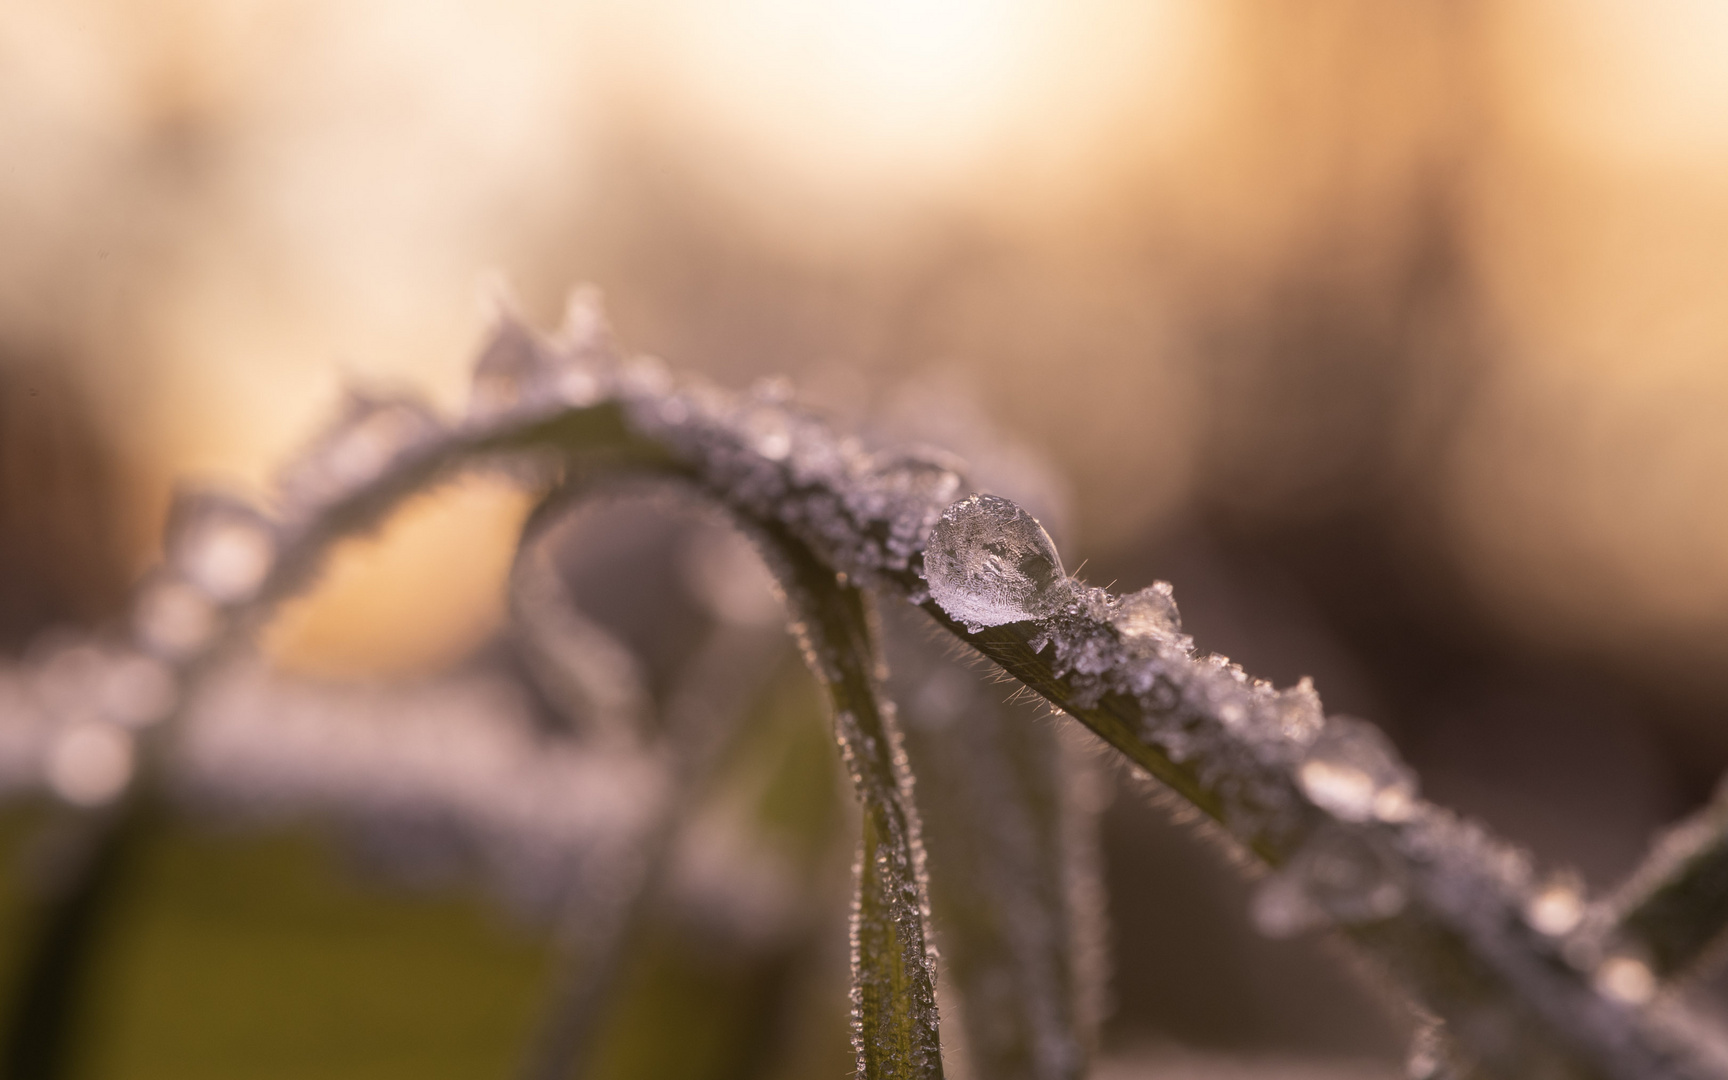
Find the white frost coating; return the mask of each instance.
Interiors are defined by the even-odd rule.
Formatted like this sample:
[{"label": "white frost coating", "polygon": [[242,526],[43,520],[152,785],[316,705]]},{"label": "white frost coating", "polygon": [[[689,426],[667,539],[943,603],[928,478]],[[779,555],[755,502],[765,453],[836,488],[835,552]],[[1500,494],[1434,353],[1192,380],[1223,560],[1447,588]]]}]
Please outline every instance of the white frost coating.
[{"label": "white frost coating", "polygon": [[1122,596],[1111,613],[1110,620],[1122,636],[1128,638],[1143,638],[1174,634],[1180,631],[1180,618],[1173,596],[1173,588],[1168,582],[1160,581],[1140,591]]},{"label": "white frost coating", "polygon": [[1264,882],[1255,897],[1250,911],[1258,929],[1268,937],[1283,938],[1335,923],[1348,924],[1388,918],[1402,910],[1408,897],[1391,857],[1361,837],[1335,828],[1322,831],[1305,844],[1284,868]]},{"label": "white frost coating", "polygon": [[946,612],[973,632],[988,627],[1040,618],[1050,614],[1066,597],[1058,586],[1067,579],[1053,542],[1038,521],[1012,501],[988,494],[975,494],[949,507],[931,532],[925,555],[925,573],[932,597]]},{"label": "white frost coating", "polygon": [[1313,804],[1342,821],[1361,822],[1377,819],[1392,822],[1406,820],[1412,811],[1416,789],[1415,773],[1399,760],[1384,735],[1371,724],[1343,716],[1329,717],[1296,773],[1300,788]]},{"label": "white frost coating", "polygon": [[426,406],[410,399],[387,399],[351,392],[336,421],[281,473],[276,482],[286,504],[295,511],[310,512],[385,474],[404,455],[433,441],[442,431],[442,425]]}]

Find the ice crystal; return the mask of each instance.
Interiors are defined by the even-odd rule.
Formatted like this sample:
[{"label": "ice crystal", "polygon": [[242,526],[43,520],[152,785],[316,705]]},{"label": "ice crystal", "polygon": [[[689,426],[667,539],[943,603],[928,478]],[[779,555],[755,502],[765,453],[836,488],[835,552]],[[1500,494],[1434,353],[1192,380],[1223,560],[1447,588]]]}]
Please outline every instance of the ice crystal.
[{"label": "ice crystal", "polygon": [[1173,588],[1169,583],[1160,581],[1140,591],[1122,596],[1111,613],[1110,621],[1124,638],[1141,638],[1174,634],[1180,631],[1180,618],[1173,596]]},{"label": "ice crystal", "polygon": [[1038,521],[1012,501],[988,494],[975,494],[948,507],[931,532],[923,564],[932,597],[949,615],[972,630],[1041,618],[1054,612],[1068,597],[1058,586],[1067,580],[1053,542]]}]

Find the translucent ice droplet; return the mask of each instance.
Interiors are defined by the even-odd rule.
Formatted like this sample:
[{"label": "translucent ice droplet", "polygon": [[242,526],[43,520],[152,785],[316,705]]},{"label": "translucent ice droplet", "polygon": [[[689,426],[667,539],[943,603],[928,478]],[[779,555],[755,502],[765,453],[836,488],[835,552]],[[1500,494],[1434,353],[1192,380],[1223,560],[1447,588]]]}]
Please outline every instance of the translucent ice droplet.
[{"label": "translucent ice droplet", "polygon": [[1329,717],[1298,768],[1297,779],[1303,791],[1315,805],[1343,821],[1360,822],[1376,819],[1392,822],[1407,820],[1413,810],[1416,787],[1415,774],[1398,759],[1394,748],[1379,729],[1366,722],[1343,716]]},{"label": "translucent ice droplet", "polygon": [[1316,834],[1283,868],[1263,883],[1253,899],[1252,915],[1258,929],[1268,937],[1283,938],[1335,923],[1350,924],[1387,918],[1400,912],[1408,898],[1391,858],[1364,838],[1335,828]]},{"label": "translucent ice droplet", "polygon": [[235,499],[208,493],[182,495],[171,513],[167,544],[169,560],[185,579],[221,605],[249,599],[263,583],[275,559],[277,541],[274,528],[261,514]]},{"label": "translucent ice droplet", "polygon": [[1169,635],[1180,632],[1180,618],[1173,596],[1173,587],[1167,582],[1160,581],[1147,588],[1121,597],[1111,611],[1110,619],[1120,635],[1126,638],[1140,638]]},{"label": "translucent ice droplet", "polygon": [[1053,542],[1037,520],[1012,501],[991,495],[975,494],[948,507],[931,532],[924,556],[925,572],[932,596],[947,614],[972,630],[1049,616],[1065,595],[1056,587],[1067,579]]}]

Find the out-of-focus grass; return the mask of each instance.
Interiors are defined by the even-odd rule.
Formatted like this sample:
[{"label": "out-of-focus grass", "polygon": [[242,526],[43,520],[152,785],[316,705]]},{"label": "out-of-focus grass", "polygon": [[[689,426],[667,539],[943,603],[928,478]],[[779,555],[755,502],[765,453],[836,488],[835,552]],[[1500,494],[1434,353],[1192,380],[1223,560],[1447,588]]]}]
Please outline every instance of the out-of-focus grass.
[{"label": "out-of-focus grass", "polygon": [[[307,833],[217,837],[172,825],[148,838],[99,947],[92,995],[81,1018],[76,1076],[90,1080],[224,1078],[354,1080],[470,1078],[507,1075],[534,1018],[548,958],[542,938],[526,928],[512,927],[474,895],[412,893],[367,885],[345,872],[326,845]],[[0,960],[10,971],[23,940],[20,874],[7,873],[0,891]],[[0,826],[5,858],[16,868],[28,822],[13,813]]]}]

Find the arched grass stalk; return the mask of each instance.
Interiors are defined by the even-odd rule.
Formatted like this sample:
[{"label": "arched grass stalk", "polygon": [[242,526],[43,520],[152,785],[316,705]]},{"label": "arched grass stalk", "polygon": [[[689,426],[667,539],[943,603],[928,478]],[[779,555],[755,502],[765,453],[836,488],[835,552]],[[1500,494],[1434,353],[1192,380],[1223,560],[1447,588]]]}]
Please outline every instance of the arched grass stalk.
[{"label": "arched grass stalk", "polygon": [[[763,546],[784,587],[811,665],[830,690],[838,739],[865,811],[855,939],[854,1022],[861,1077],[937,1077],[941,1064],[917,811],[873,637],[870,601],[909,602],[1209,816],[1271,873],[1255,907],[1260,926],[1274,933],[1331,925],[1401,987],[1419,1013],[1439,1019],[1446,1056],[1461,1074],[1488,1077],[1706,1078],[1728,1076],[1722,1038],[1661,980],[1699,950],[1722,920],[1716,880],[1721,834],[1706,819],[1698,844],[1669,847],[1618,911],[1621,933],[1651,954],[1593,951],[1588,920],[1563,919],[1527,855],[1418,795],[1415,778],[1371,727],[1325,715],[1311,685],[1278,690],[1220,657],[1200,654],[1181,631],[1168,585],[1117,596],[1070,579],[1036,523],[1006,499],[972,498],[946,459],[867,451],[793,405],[777,384],[741,396],[673,376],[657,362],[620,357],[591,302],[580,302],[560,336],[546,340],[506,317],[480,362],[471,414],[451,425],[403,403],[362,402],[287,475],[279,514],[192,506],[170,539],[168,562],[141,594],[138,647],[194,682],[219,652],[312,576],[330,542],[379,520],[396,502],[457,468],[504,461],[537,484],[576,464],[589,473],[637,473],[685,483],[728,510]],[[1661,925],[1690,925],[1680,945],[1662,945],[1638,915],[1666,903]]]}]

